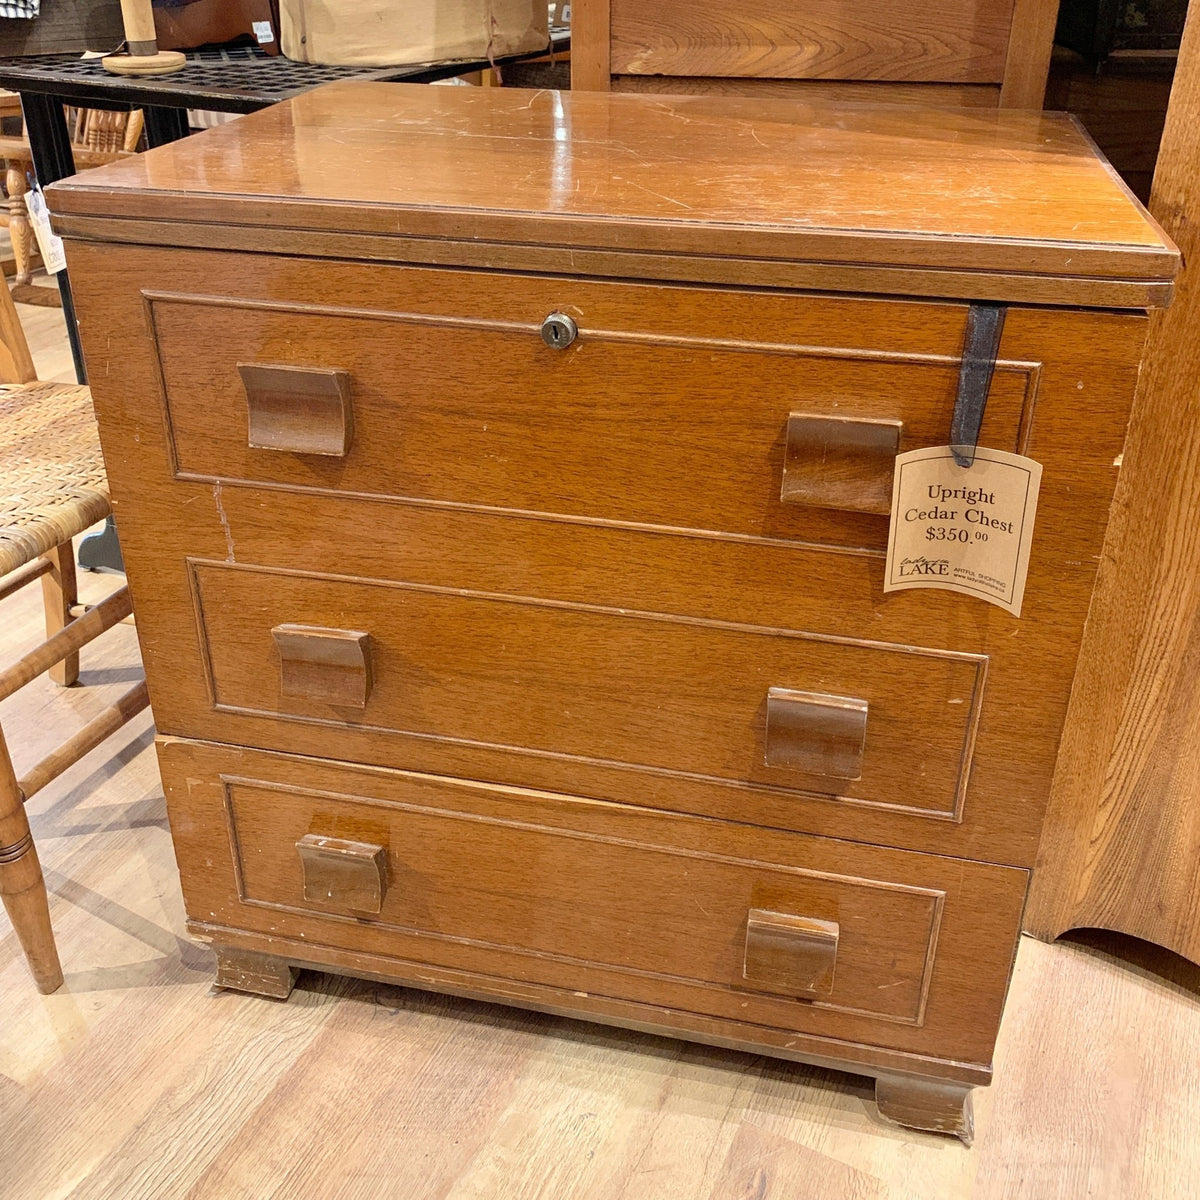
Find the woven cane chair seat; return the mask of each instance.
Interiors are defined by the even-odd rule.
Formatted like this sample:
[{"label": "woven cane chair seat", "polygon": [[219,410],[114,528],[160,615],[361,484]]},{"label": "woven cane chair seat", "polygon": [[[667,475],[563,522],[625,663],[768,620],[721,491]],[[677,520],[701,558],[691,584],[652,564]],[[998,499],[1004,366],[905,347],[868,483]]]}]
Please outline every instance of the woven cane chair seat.
[{"label": "woven cane chair seat", "polygon": [[0,387],[0,577],[64,543],[111,513],[110,499],[89,390],[86,386],[40,382]]}]

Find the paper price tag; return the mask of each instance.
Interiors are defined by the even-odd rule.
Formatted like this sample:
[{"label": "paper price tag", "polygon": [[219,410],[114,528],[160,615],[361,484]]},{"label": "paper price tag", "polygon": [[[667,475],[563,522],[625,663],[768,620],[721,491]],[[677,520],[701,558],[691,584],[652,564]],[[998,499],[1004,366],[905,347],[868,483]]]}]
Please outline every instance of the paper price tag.
[{"label": "paper price tag", "polygon": [[918,449],[896,456],[884,592],[916,588],[937,588],[975,596],[996,604],[1019,618],[1028,566],[1042,466],[1027,457],[979,447],[972,467],[959,467],[948,445]]},{"label": "paper price tag", "polygon": [[53,275],[64,269],[66,264],[62,240],[51,229],[49,213],[40,187],[34,185],[25,195],[25,202],[44,267],[48,274]]}]

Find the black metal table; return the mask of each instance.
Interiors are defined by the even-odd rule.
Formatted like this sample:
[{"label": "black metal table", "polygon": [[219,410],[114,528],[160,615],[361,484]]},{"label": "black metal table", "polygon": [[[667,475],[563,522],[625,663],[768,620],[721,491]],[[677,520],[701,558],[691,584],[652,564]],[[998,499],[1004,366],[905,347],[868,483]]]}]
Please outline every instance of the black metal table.
[{"label": "black metal table", "polygon": [[[188,136],[187,109],[247,114],[330,82],[349,79],[377,81],[426,83],[545,56],[546,50],[487,59],[450,61],[385,68],[323,66],[300,63],[247,46],[210,49],[189,53],[183,70],[167,76],[120,77],[104,70],[99,59],[62,54],[0,59],[0,87],[20,94],[35,172],[41,187],[76,173],[63,103],[92,108],[144,111],[147,142],[151,148]],[[86,375],[66,270],[56,275],[77,379],[86,383]],[[106,533],[86,540],[79,553],[84,566],[119,566],[120,558],[111,524]],[[570,49],[569,30],[554,29],[550,47],[555,54]]]},{"label": "black metal table", "polygon": [[[383,68],[323,66],[299,63],[248,46],[192,52],[184,69],[172,75],[132,77],[106,73],[99,58],[85,59],[69,54],[0,59],[0,86],[20,94],[36,174],[41,187],[76,173],[62,103],[94,108],[144,110],[147,142],[152,148],[189,135],[186,110],[195,109],[244,114],[256,111],[331,81],[348,79],[425,83],[544,56],[544,50],[494,59],[462,60]],[[86,381],[66,271],[58,277],[77,378]],[[569,30],[552,30],[551,46],[555,53],[570,49]]]}]

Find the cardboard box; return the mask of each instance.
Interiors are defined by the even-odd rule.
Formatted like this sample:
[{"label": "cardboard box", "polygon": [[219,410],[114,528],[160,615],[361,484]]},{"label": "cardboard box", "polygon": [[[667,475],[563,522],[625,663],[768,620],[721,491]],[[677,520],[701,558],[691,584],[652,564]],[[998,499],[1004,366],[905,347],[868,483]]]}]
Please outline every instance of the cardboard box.
[{"label": "cardboard box", "polygon": [[281,44],[285,56],[298,61],[334,65],[384,66],[458,59],[477,59],[542,49],[549,45],[547,0],[280,0]]}]

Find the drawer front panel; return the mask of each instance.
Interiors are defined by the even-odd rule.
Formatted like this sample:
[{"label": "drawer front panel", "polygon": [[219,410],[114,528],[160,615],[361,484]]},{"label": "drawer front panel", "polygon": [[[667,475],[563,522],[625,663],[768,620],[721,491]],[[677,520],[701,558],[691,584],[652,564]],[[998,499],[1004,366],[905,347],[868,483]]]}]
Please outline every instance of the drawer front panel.
[{"label": "drawer front panel", "polygon": [[[559,796],[168,740],[160,750],[190,914],[207,923],[266,929],[286,937],[638,1000],[721,1017],[915,1048],[938,1037],[938,1053],[969,1058],[987,1053],[990,1023],[999,1015],[1027,875],[1019,871],[635,810]],[[305,857],[324,844],[362,864],[353,880],[313,891]],[[229,860],[203,865],[219,846],[229,846]],[[201,832],[208,834],[204,856],[190,853]]]},{"label": "drawer front panel", "polygon": [[[599,285],[542,283],[542,304],[575,314],[580,335],[562,351],[548,347],[539,334],[539,297],[518,295],[512,320],[486,316],[511,285],[487,276],[456,280],[464,315],[453,317],[415,311],[367,314],[299,306],[150,295],[150,305],[164,385],[176,472],[183,477],[236,480],[674,528],[874,547],[885,545],[894,453],[947,441],[962,343],[946,337],[942,357],[882,351],[865,345],[806,346],[785,341],[787,330],[765,313],[753,337],[645,333],[647,312],[662,290],[628,288],[611,311],[593,311]],[[992,447],[1019,449],[1025,405],[1031,403],[1035,372],[1009,363],[996,374],[981,440]],[[711,293],[682,292],[670,298],[682,308],[727,307],[735,323],[738,304]],[[794,417],[823,417],[821,442],[796,437]],[[884,454],[864,437],[882,421],[893,437]],[[829,479],[827,463],[837,456],[837,479]]]},{"label": "drawer front panel", "polygon": [[[89,368],[159,729],[169,733],[527,785],[989,861],[1031,865],[1116,473],[1146,325],[1143,315],[1012,307],[1001,352],[1031,365],[1037,400],[1018,437],[1045,467],[1023,614],[1019,620],[978,600],[933,591],[881,594],[881,555],[741,536],[682,536],[666,526],[652,532],[598,519],[559,521],[467,506],[331,493],[328,480],[237,487],[225,477],[178,478],[148,297],[174,290],[320,314],[347,304],[380,312],[514,321],[537,343],[540,318],[564,304],[564,287],[582,301],[581,336],[565,352],[542,348],[560,364],[597,329],[642,332],[648,345],[685,339],[752,342],[853,351],[861,359],[953,363],[962,343],[965,306],[852,297],[660,286],[256,255],[252,273],[243,254],[77,243],[71,247],[79,320],[113,333],[89,346]],[[961,824],[944,817],[947,808],[866,807],[790,790],[574,759],[566,785],[561,760],[475,745],[214,709],[205,683],[188,558],[509,594],[987,654],[988,678]],[[318,470],[349,463],[358,442],[352,379],[344,411],[332,367],[317,366],[317,430],[306,424],[320,450],[339,450],[349,433],[349,457],[310,454]],[[882,544],[883,515],[804,508],[805,534],[840,546]],[[777,471],[783,471],[787,423],[795,426],[797,449],[819,443],[827,434],[813,423],[780,421]],[[871,459],[872,497],[880,499],[886,426],[861,443]],[[259,378],[257,392],[266,433],[288,433]],[[303,360],[303,345],[279,344],[277,358]],[[788,471],[799,495],[810,495],[814,480]],[[839,695],[832,687],[800,686],[790,690]],[[763,505],[776,505],[780,484],[774,482]],[[347,620],[326,623],[353,632]]]},{"label": "drawer front panel", "polygon": [[815,637],[802,633],[395,584],[357,582],[196,562],[192,568],[214,704],[223,710],[515,749],[561,761],[564,771],[579,763],[619,763],[662,773],[954,816],[961,806],[983,687],[983,657]]},{"label": "drawer front panel", "polygon": [[[747,923],[754,909],[806,917],[840,928],[830,1005],[919,1025],[944,893],[852,878],[607,839],[602,836],[491,817],[386,805],[325,793],[313,795],[232,779],[225,782],[230,827],[243,901],[365,920],[428,936],[580,961],[729,990],[778,993],[779,984],[746,979]],[[376,911],[350,892],[344,905],[335,886],[308,900],[298,845],[304,838],[345,839],[352,830],[356,844],[381,846],[386,854],[387,893]]]}]

